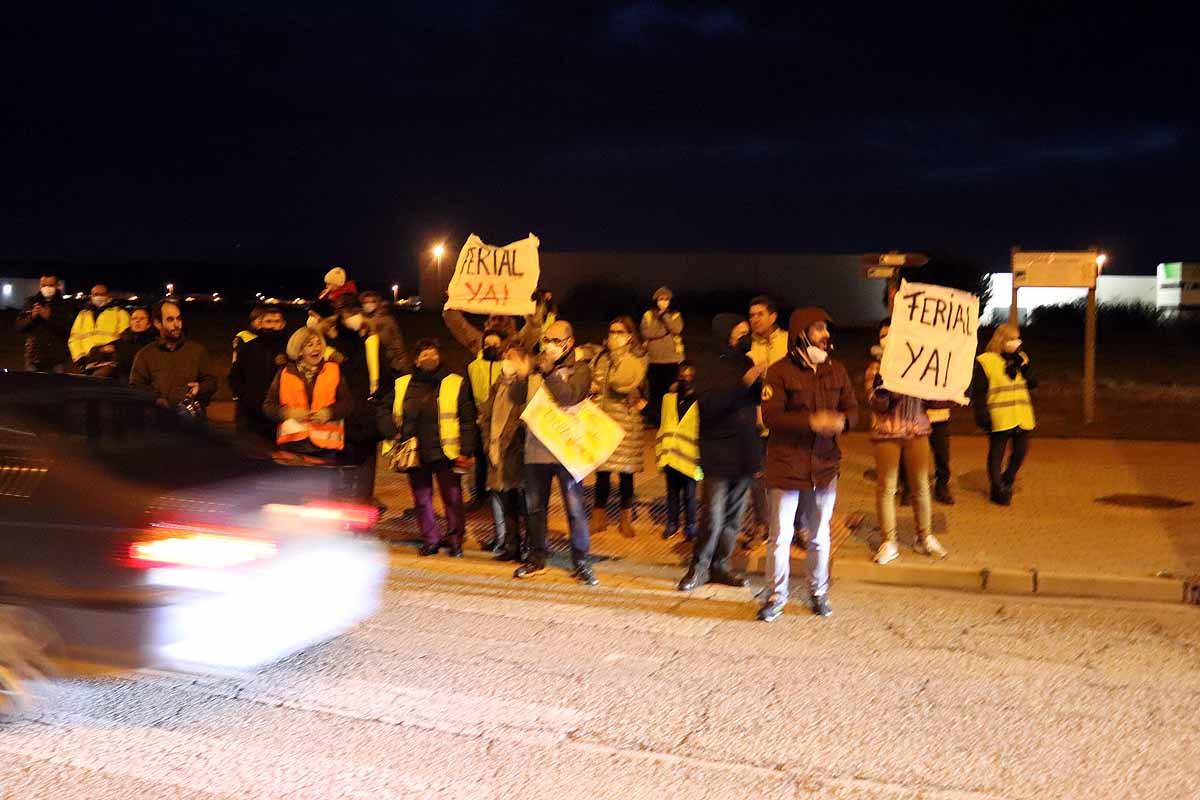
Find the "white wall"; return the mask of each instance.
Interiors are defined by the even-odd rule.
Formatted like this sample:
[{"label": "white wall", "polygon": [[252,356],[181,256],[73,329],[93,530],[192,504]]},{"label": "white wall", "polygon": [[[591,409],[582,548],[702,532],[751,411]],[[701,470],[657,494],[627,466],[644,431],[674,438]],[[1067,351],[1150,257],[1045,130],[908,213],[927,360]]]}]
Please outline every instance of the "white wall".
[{"label": "white wall", "polygon": [[[1157,280],[1155,276],[1101,275],[1097,282],[1097,303],[1103,304],[1129,303],[1134,302],[1156,304]],[[1072,302],[1086,297],[1087,289],[1049,287],[1027,287],[1019,289],[1018,304],[1022,319],[1038,307]],[[990,274],[992,292],[989,304],[981,313],[981,319],[985,322],[991,322],[999,318],[1007,319],[1011,297],[1012,273],[1004,272]]]}]

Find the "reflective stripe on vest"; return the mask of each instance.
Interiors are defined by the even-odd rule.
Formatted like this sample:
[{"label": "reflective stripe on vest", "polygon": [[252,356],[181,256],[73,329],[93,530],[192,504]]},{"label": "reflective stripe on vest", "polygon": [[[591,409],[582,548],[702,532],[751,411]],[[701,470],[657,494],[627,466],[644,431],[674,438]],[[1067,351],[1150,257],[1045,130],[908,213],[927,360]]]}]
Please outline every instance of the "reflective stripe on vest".
[{"label": "reflective stripe on vest", "polygon": [[498,362],[486,361],[480,353],[468,366],[467,371],[476,405],[482,407],[486,402],[490,394],[491,388],[500,377],[501,371],[498,367]]},{"label": "reflective stripe on vest", "polygon": [[[667,333],[671,337],[673,341],[676,355],[682,359],[684,354],[684,347],[683,340],[681,335]],[[653,322],[654,313],[648,309],[644,314],[643,319],[643,325]],[[665,328],[665,320],[664,325]]]},{"label": "reflective stripe on vest", "polygon": [[1024,375],[1019,372],[1015,378],[1010,378],[1005,371],[1005,360],[1000,354],[988,352],[979,355],[977,360],[982,367],[989,383],[987,402],[991,423],[991,430],[997,432],[1015,429],[1030,430],[1035,429],[1035,418],[1031,399]]},{"label": "reflective stripe on vest", "polygon": [[89,353],[93,347],[101,346],[114,342],[130,323],[130,314],[123,309],[118,307],[106,307],[97,314],[93,309],[85,309],[76,316],[69,335],[69,349],[73,361],[77,361]]},{"label": "reflective stripe on vest", "polygon": [[678,414],[677,394],[669,393],[663,397],[661,424],[656,444],[657,464],[660,469],[669,467],[697,481],[703,479],[698,441],[699,431],[698,403],[693,402],[680,421]]},{"label": "reflective stripe on vest", "polygon": [[[337,364],[326,361],[314,383],[313,396],[311,404],[303,378],[285,368],[280,374],[280,405],[284,407],[297,407],[312,411],[332,406],[336,399],[336,393],[340,378],[340,370]],[[285,425],[281,423],[277,430],[277,444],[283,444],[308,439],[316,446],[323,449],[340,450],[344,449],[344,424],[341,420],[322,423],[298,423],[300,428],[284,433]],[[293,429],[296,423],[291,423],[287,426]]]},{"label": "reflective stripe on vest", "polygon": [[237,333],[232,344],[232,361],[236,363],[240,346],[249,342],[257,338],[257,334],[251,331],[243,330]]},{"label": "reflective stripe on vest", "polygon": [[[441,382],[439,387],[438,402],[439,436],[441,448],[448,459],[456,459],[460,454],[460,426],[458,414],[458,402],[463,381],[462,375],[449,374]],[[393,405],[393,418],[398,431],[403,429],[403,406],[412,375],[405,375],[395,381],[395,399]]]},{"label": "reflective stripe on vest", "polygon": [[379,358],[380,342],[378,334],[372,334],[366,337],[365,344],[365,349],[369,378],[369,392],[372,396],[376,393],[378,386],[380,374],[380,365]]}]

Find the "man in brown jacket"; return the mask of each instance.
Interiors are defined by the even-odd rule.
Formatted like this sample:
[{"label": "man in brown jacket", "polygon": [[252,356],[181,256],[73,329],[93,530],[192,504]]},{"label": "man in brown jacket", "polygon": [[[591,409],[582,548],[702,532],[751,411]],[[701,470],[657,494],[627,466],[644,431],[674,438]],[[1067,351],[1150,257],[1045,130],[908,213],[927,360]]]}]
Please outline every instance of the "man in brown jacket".
[{"label": "man in brown jacket", "polygon": [[768,623],[780,617],[787,602],[790,573],[790,551],[797,509],[808,532],[807,567],[811,608],[819,617],[831,614],[827,598],[829,572],[830,522],[835,503],[841,454],[836,438],[856,423],[857,399],[844,365],[830,359],[829,315],[821,308],[809,307],[794,310],[789,323],[788,356],[768,369],[763,389],[762,415],[771,433],[771,444],[767,451],[765,475],[769,498],[769,538],[765,571],[768,596],[757,617]]}]

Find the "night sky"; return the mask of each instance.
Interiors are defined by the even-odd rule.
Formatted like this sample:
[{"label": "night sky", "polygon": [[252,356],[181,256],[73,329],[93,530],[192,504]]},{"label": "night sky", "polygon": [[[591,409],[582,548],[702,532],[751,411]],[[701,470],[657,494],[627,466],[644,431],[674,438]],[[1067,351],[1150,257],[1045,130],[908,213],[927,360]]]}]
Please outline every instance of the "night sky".
[{"label": "night sky", "polygon": [[536,231],[546,250],[608,249],[851,252],[896,248],[954,250],[1004,269],[1009,249],[1106,247],[1118,272],[1150,272],[1159,260],[1200,259],[1199,73],[1194,18],[1091,5],[962,3],[935,11],[895,2],[882,11],[860,4],[711,4],[652,2],[576,4],[245,2],[68,5],[5,20],[0,259],[173,259],[247,263],[346,264],[354,274],[380,276],[411,268],[425,245],[445,236],[453,250],[471,230],[498,244]]}]

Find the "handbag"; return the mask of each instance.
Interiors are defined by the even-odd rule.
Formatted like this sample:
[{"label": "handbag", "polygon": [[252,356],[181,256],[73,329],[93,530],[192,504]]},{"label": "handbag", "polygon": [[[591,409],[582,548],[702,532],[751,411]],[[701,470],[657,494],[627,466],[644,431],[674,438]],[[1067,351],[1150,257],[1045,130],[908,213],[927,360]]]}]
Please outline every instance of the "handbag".
[{"label": "handbag", "polygon": [[417,437],[413,436],[400,442],[393,444],[388,454],[391,469],[396,472],[405,472],[420,467],[420,462]]}]

